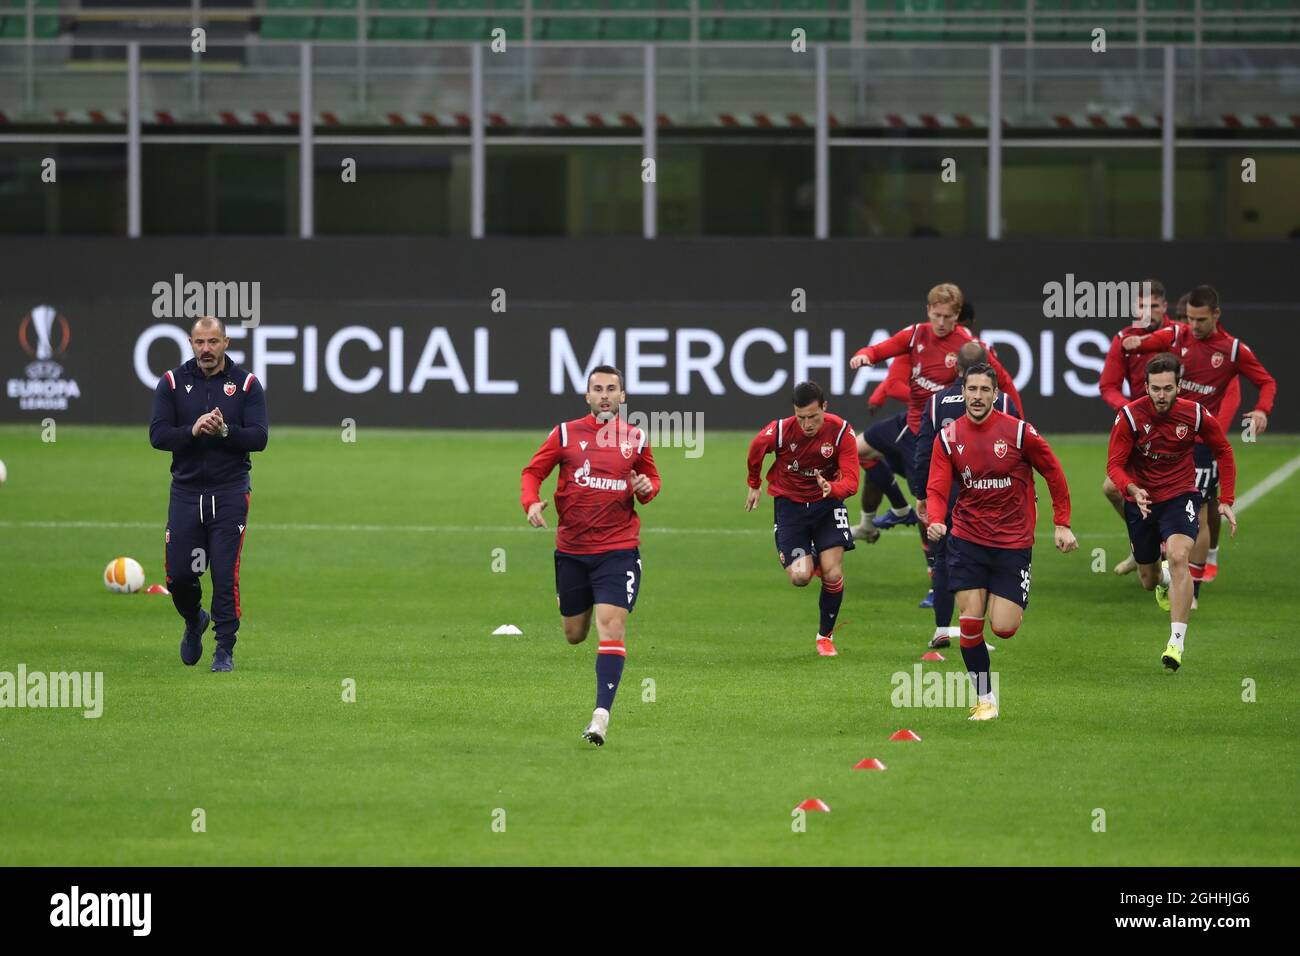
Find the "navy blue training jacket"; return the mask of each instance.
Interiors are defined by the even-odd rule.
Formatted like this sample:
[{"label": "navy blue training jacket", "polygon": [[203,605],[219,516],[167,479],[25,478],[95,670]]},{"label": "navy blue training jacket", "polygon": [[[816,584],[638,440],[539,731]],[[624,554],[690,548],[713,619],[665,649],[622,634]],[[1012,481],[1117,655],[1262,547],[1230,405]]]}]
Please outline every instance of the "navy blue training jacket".
[{"label": "navy blue training jacket", "polygon": [[[156,387],[149,433],[153,448],[172,452],[172,488],[183,492],[249,492],[250,452],[264,450],[268,440],[268,427],[264,389],[260,382],[248,371],[235,365],[226,356],[223,371],[206,378],[193,358],[177,368],[164,373]],[[207,435],[193,436],[192,429],[197,419],[219,405],[230,433],[225,438]]]}]

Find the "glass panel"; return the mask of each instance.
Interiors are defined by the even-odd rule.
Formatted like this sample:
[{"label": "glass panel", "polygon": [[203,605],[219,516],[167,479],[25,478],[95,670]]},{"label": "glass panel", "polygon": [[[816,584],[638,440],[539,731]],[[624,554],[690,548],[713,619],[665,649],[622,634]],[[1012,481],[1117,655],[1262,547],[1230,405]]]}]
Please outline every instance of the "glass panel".
[{"label": "glass panel", "polygon": [[767,139],[732,142],[695,143],[660,140],[657,170],[659,234],[663,236],[742,235],[812,236],[814,215],[814,159],[811,141],[784,143]]},{"label": "glass panel", "polygon": [[177,234],[292,235],[298,234],[298,151],[296,146],[207,144],[203,145],[149,144],[142,145],[142,214],[144,235]]},{"label": "glass panel", "polygon": [[[92,235],[126,235],[126,148],[124,144],[32,144],[0,143],[0,232],[7,234]],[[56,184],[42,182],[42,163],[45,158],[55,159]]]},{"label": "glass panel", "polygon": [[[1093,53],[1085,43],[1072,46],[1003,50],[1003,117],[1011,127],[1053,126],[1057,117],[1068,117],[1076,128],[1089,129],[1090,117],[1102,117],[1112,131],[1124,128],[1124,116],[1140,117],[1149,131],[1155,128],[1154,118],[1163,111],[1163,51],[1158,47],[1137,49],[1110,47],[1105,54]],[[1104,68],[1099,68],[1099,58],[1104,56]]]},{"label": "glass panel", "polygon": [[815,111],[815,57],[811,54],[793,55],[788,48],[708,48],[692,49],[660,47],[657,52],[657,97],[659,112],[670,116],[676,125],[731,126],[789,126],[791,114],[802,118],[804,124],[811,125]]},{"label": "glass panel", "polygon": [[[1300,193],[1294,186],[1300,179],[1300,150],[1267,148],[1207,148],[1181,144],[1177,150],[1175,228],[1178,239],[1300,239]],[[1255,183],[1242,182],[1243,160],[1248,158],[1255,160]]]},{"label": "glass panel", "polygon": [[1159,239],[1161,215],[1160,149],[1132,148],[1005,148],[1003,155],[1003,234],[1007,237],[1033,237],[1071,239],[1121,238],[1130,239]]},{"label": "glass panel", "polygon": [[[987,225],[986,200],[987,186],[986,152],[983,148],[917,147],[837,147],[831,150],[831,231],[834,236],[877,237],[985,236]],[[955,160],[956,182],[944,182],[941,174],[945,158]]]},{"label": "glass panel", "polygon": [[486,231],[488,235],[536,236],[642,235],[641,151],[639,147],[604,146],[571,147],[549,146],[519,146],[502,144],[490,146],[486,151],[487,163]]},{"label": "glass panel", "polygon": [[[632,135],[640,135],[635,124],[624,125],[624,115],[640,120],[644,105],[643,51],[635,47],[598,48],[590,47],[528,47],[512,43],[504,52],[484,56],[485,102],[486,112],[500,116],[508,125],[552,128],[570,123],[585,130],[596,126],[606,133],[628,132]],[[589,116],[599,117],[599,123],[591,123]]]},{"label": "glass panel", "polygon": [[[418,235],[467,236],[469,232],[469,147],[381,146],[319,146],[315,147],[315,228],[317,235]],[[343,161],[350,158],[356,161],[356,182],[343,182]]]},{"label": "glass panel", "polygon": [[[951,116],[955,114],[973,117],[982,128],[988,112],[989,56],[987,49],[907,47],[854,50],[835,48],[828,51],[828,112],[843,125],[889,126],[888,117],[910,114]],[[755,92],[763,93],[761,85]]]}]

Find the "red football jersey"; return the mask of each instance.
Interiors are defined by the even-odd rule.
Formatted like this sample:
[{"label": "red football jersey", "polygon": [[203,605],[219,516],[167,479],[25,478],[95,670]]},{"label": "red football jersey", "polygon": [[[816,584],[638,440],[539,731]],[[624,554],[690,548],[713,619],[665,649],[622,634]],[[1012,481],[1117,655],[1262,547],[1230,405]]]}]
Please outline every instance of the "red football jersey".
[{"label": "red football jersey", "polygon": [[[979,424],[964,414],[943,428],[935,439],[927,487],[927,519],[929,523],[948,523],[951,533],[972,543],[1001,548],[1015,549],[1032,547],[1037,513],[1032,470],[1037,469],[1047,481],[1053,505],[1054,523],[1066,526],[1070,524],[1070,500],[1067,482],[1059,461],[1034,426],[1023,420],[993,409]],[[954,475],[960,481],[950,523],[944,521]]]},{"label": "red football jersey", "polygon": [[[907,421],[913,434],[918,431],[925,407],[931,395],[943,390],[956,380],[957,351],[966,343],[975,340],[968,327],[957,325],[947,336],[939,337],[935,332],[929,321],[906,327],[888,339],[859,350],[855,355],[865,357],[871,365],[895,356],[908,355],[911,367]],[[990,350],[989,359],[997,375],[999,388],[1018,398],[1013,381]]]},{"label": "red football jersey", "polygon": [[1277,389],[1276,382],[1247,346],[1220,327],[1204,340],[1197,339],[1187,327],[1171,325],[1143,338],[1136,353],[1170,352],[1179,358],[1185,368],[1180,382],[1179,397],[1201,403],[1212,416],[1219,417],[1229,385],[1240,373],[1256,385],[1260,393],[1255,409],[1270,415]]},{"label": "red football jersey", "polygon": [[767,454],[775,454],[776,459],[767,473],[768,494],[803,503],[823,500],[822,491],[815,478],[820,473],[831,485],[831,496],[844,500],[852,497],[859,488],[859,467],[855,434],[851,426],[839,416],[826,413],[821,429],[811,437],[804,434],[795,416],[773,421],[763,428],[753,440],[748,453],[748,485],[756,489],[761,487],[760,474],[763,461]]},{"label": "red football jersey", "polygon": [[[1146,394],[1145,368],[1153,356],[1145,351],[1124,352],[1122,341],[1127,336],[1154,334],[1145,328],[1130,325],[1117,334],[1112,341],[1104,365],[1099,384],[1102,397],[1115,411]],[[1234,376],[1224,391],[1216,417],[1221,424],[1235,421],[1240,402],[1240,377]],[[1166,323],[1157,332],[1167,327],[1172,329],[1172,346],[1177,349],[1181,340],[1191,334],[1186,323],[1166,318]],[[1125,396],[1120,387],[1125,380],[1129,386],[1129,395]]]},{"label": "red football jersey", "polygon": [[590,554],[639,547],[639,519],[634,506],[631,478],[633,470],[648,477],[653,485],[650,495],[635,498],[645,505],[659,493],[661,483],[645,433],[617,418],[603,425],[590,415],[557,425],[521,473],[521,503],[525,511],[540,499],[539,487],[557,465],[561,468],[554,496],[557,525],[556,548],[565,553]]},{"label": "red football jersey", "polygon": [[1129,501],[1127,490],[1130,483],[1146,490],[1152,502],[1157,503],[1195,491],[1193,447],[1199,435],[1214,454],[1219,468],[1219,500],[1230,505],[1235,497],[1235,463],[1231,447],[1216,419],[1198,402],[1178,398],[1166,414],[1159,414],[1148,395],[1124,406],[1116,416],[1109,442],[1107,475]]}]

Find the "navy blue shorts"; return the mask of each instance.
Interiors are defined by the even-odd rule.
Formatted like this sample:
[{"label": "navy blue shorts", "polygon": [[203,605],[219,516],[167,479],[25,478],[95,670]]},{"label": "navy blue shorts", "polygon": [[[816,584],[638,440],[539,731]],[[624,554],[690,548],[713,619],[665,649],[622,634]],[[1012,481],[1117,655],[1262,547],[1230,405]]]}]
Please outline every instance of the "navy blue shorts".
[{"label": "navy blue shorts", "polygon": [[915,460],[916,436],[907,425],[907,414],[903,412],[873,424],[866,431],[864,437],[866,441],[872,448],[881,453],[895,473],[902,476],[906,480],[912,471]]},{"label": "navy blue shorts", "polygon": [[1196,488],[1204,501],[1217,496],[1219,481],[1217,462],[1211,449],[1206,444],[1196,443],[1193,449],[1193,457],[1195,469],[1195,478]]},{"label": "navy blue shorts", "polygon": [[805,555],[817,556],[821,552],[837,546],[851,551],[855,547],[849,525],[848,511],[841,499],[828,497],[808,504],[795,502],[783,497],[774,497],[774,534],[780,562],[784,568]]},{"label": "navy blue shorts", "polygon": [[1125,501],[1125,517],[1135,560],[1140,564],[1151,564],[1160,560],[1160,544],[1175,534],[1183,534],[1195,539],[1199,532],[1199,510],[1202,500],[1200,493],[1191,492],[1151,505],[1148,516],[1144,519],[1137,504]]},{"label": "navy blue shorts", "polygon": [[976,544],[950,533],[947,537],[948,587],[950,591],[977,590],[984,589],[1017,604],[1023,609],[1027,608],[1031,579],[1031,566],[1032,548],[1001,548]]},{"label": "navy blue shorts", "polygon": [[555,550],[556,591],[561,614],[566,617],[584,613],[598,602],[624,608],[630,612],[634,608],[641,581],[642,573],[639,549],[625,549],[593,554],[572,554]]}]

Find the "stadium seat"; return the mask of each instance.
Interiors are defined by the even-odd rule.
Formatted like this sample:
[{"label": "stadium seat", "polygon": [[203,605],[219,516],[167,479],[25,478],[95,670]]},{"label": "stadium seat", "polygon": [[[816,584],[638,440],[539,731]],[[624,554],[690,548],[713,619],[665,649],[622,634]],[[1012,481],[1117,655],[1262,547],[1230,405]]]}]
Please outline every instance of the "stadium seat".
[{"label": "stadium seat", "polygon": [[[657,37],[659,24],[655,17],[638,17],[606,18],[603,23],[603,37],[608,40],[629,41],[652,41]],[[657,10],[656,0],[609,0],[608,8],[613,11]]]},{"label": "stadium seat", "polygon": [[[719,40],[742,41],[764,41],[772,39],[774,34],[774,20],[766,18],[727,18],[718,20],[717,35]],[[772,0],[723,0],[722,9],[729,11],[745,11],[770,10],[774,7]]]},{"label": "stadium seat", "polygon": [[[316,35],[318,39],[329,40],[356,40],[358,36],[357,21],[355,17],[333,16],[331,17],[320,17]],[[354,11],[358,8],[358,0],[318,0],[315,6],[329,10]]]},{"label": "stadium seat", "polygon": [[[262,18],[259,34],[265,40],[303,40],[312,38],[316,32],[317,18],[312,16],[286,16],[266,14]],[[267,0],[267,7],[276,9],[313,8],[318,6],[317,0]]]},{"label": "stadium seat", "polygon": [[1238,38],[1245,42],[1262,42],[1275,43],[1290,42],[1296,40],[1296,17],[1300,12],[1293,0],[1243,0],[1242,7],[1243,12],[1258,13],[1274,13],[1278,15],[1260,18],[1241,19],[1237,22],[1243,27],[1237,34]]},{"label": "stadium seat", "polygon": [[1238,23],[1246,23],[1222,15],[1237,10],[1237,0],[1201,0],[1202,11],[1207,14],[1216,14],[1212,19],[1208,18],[1202,20],[1202,41],[1207,42],[1237,42],[1242,38],[1235,28]]},{"label": "stadium seat", "polygon": [[997,42],[1006,40],[1002,17],[1003,5],[1002,0],[954,0],[950,7],[951,11],[969,14],[979,14],[978,17],[949,18],[948,22],[950,28],[946,36],[953,41],[982,42]]},{"label": "stadium seat", "polygon": [[[541,23],[542,28],[540,38],[546,40],[581,41],[594,40],[600,37],[601,21],[597,16],[577,18],[542,18]],[[550,0],[549,9],[566,11],[597,10],[601,7],[599,0]]]},{"label": "stadium seat", "polygon": [[1192,20],[1192,0],[1146,0],[1146,10],[1151,13],[1164,14],[1179,13],[1177,18],[1163,16],[1146,20],[1146,40],[1154,43],[1189,42],[1193,39]]},{"label": "stadium seat", "polygon": [[777,5],[778,10],[805,14],[801,16],[784,16],[775,21],[775,35],[777,39],[786,40],[794,28],[801,27],[806,31],[807,40],[811,42],[835,39],[833,35],[833,20],[810,15],[816,12],[840,8],[839,4],[833,4],[831,0],[778,0]]},{"label": "stadium seat", "polygon": [[[380,17],[369,20],[369,38],[376,40],[415,40],[424,39],[429,33],[429,20],[421,18],[398,18]],[[373,0],[368,6],[368,10],[397,11],[427,11],[429,7],[428,0]]]},{"label": "stadium seat", "polygon": [[[508,37],[523,38],[525,34],[525,21],[523,17],[518,15],[510,16],[495,16],[489,21],[488,26],[489,31],[499,27],[505,29]],[[494,11],[520,11],[524,9],[526,0],[493,0],[490,6]],[[535,35],[540,33],[540,23],[534,19],[533,28]]]},{"label": "stadium seat", "polygon": [[[659,40],[685,41],[690,39],[691,23],[688,17],[677,17],[675,18],[662,20],[660,24]],[[713,40],[716,36],[717,20],[702,15],[699,21],[699,39],[704,40]],[[687,12],[691,9],[690,0],[666,0],[663,7],[666,11]],[[707,0],[700,0],[701,14],[711,6]]]},{"label": "stadium seat", "polygon": [[[436,40],[480,40],[488,38],[490,31],[488,19],[476,17],[437,17],[431,22],[430,37]],[[487,9],[486,0],[435,0],[436,11],[478,11]],[[522,36],[522,29],[518,35],[508,30],[508,36]]]},{"label": "stadium seat", "polygon": [[[23,38],[27,37],[26,0],[0,0],[0,9],[7,7],[11,10],[17,10],[18,14],[0,18],[0,37],[11,39]],[[48,39],[58,36],[60,29],[60,18],[56,15],[35,15],[33,19],[33,35],[39,39]],[[36,10],[59,10],[59,0],[36,0],[34,5]]]},{"label": "stadium seat", "polygon": [[1082,22],[1059,17],[1060,13],[1064,12],[1069,8],[1066,0],[1034,0],[1034,41],[1042,43],[1062,43],[1075,41],[1080,34]]}]

